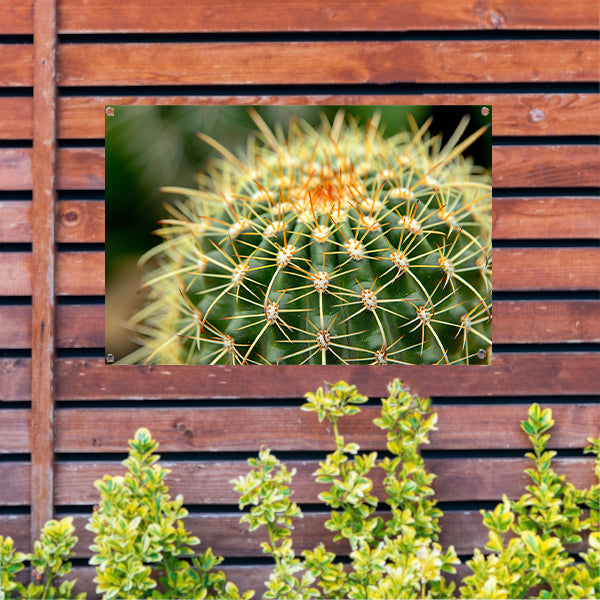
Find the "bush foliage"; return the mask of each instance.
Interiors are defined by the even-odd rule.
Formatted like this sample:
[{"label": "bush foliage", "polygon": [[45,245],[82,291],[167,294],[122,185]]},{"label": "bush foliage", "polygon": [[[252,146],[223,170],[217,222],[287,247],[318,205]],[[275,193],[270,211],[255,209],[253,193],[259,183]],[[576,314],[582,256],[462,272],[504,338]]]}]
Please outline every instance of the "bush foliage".
[{"label": "bush foliage", "polygon": [[[388,386],[388,397],[382,400],[381,416],[373,422],[387,435],[387,455],[380,460],[375,452],[362,454],[358,445],[339,434],[339,419],[359,413],[367,399],[344,381],[307,395],[302,409],[316,413],[319,421],[329,421],[336,446],[313,475],[325,488],[318,498],[331,509],[325,526],[335,540],[347,540],[350,560],[341,560],[323,544],[297,555],[291,542],[295,519],[303,517],[300,507],[292,501],[293,470],[288,470],[268,448],[248,460],[250,471],[232,482],[250,532],[265,527],[268,537],[261,550],[275,561],[263,598],[287,599],[318,598],[600,598],[599,484],[580,490],[551,468],[555,452],[547,449],[553,422],[551,410],[533,404],[521,425],[534,450],[526,454],[533,464],[526,472],[531,482],[517,501],[504,497],[494,510],[481,511],[489,539],[483,551],[478,549],[466,563],[469,572],[456,587],[456,568],[460,561],[453,546],[443,549],[439,542],[441,510],[437,507],[432,485],[435,475],[427,472],[418,447],[429,442],[429,433],[436,428],[437,414],[431,412],[431,400],[411,394],[397,379]],[[183,522],[187,515],[181,495],[172,500],[165,479],[169,471],[158,464],[157,445],[146,428],[140,428],[130,442],[125,476],[106,476],[95,483],[101,498],[87,526],[95,535],[90,563],[96,567],[97,592],[106,600],[125,598],[177,599],[252,598],[253,591],[242,594],[217,566],[223,561],[209,549],[200,555],[193,550],[200,540],[187,531]],[[69,578],[75,538],[72,517],[47,522],[31,554],[16,552],[12,538],[0,536],[0,599],[85,599],[85,593],[74,595],[75,580]],[[382,518],[382,501],[373,494],[373,472],[383,469],[383,487],[389,512]],[[592,438],[586,452],[596,454],[595,475],[600,480],[600,441]],[[29,564],[33,582],[25,586],[18,575]],[[569,548],[586,541],[586,551],[574,556]]]}]

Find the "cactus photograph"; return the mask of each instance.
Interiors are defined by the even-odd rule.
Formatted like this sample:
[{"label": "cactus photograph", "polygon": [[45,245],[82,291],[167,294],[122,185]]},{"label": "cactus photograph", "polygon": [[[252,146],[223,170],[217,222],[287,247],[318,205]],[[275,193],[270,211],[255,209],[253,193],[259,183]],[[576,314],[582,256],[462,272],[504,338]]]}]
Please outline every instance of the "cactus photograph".
[{"label": "cactus photograph", "polygon": [[[208,116],[203,132],[201,120],[190,146],[210,153],[203,165],[190,164],[194,175],[178,179],[176,170],[159,183],[163,212],[153,232],[160,242],[143,252],[138,261],[142,276],[139,295],[144,300],[123,327],[138,346],[117,359],[120,364],[483,364],[491,363],[492,295],[490,123],[481,107],[454,107],[448,119],[434,107],[354,106],[295,107],[196,107],[185,108]],[[111,257],[110,212],[119,210],[111,178],[111,142],[136,122],[126,112],[143,107],[117,107],[107,120],[107,269]],[[162,144],[159,136],[135,156],[138,162]],[[245,127],[237,138],[231,136],[232,125],[245,119]],[[111,297],[107,277],[107,321]],[[112,348],[107,326],[106,352]]]}]

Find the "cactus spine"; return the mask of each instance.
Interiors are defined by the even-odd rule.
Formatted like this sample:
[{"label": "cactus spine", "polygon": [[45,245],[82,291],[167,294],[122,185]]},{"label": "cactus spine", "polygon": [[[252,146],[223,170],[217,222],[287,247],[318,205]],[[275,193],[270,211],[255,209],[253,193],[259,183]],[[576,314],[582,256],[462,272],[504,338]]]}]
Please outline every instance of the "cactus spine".
[{"label": "cactus spine", "polygon": [[484,132],[484,127],[461,142],[468,119],[464,119],[446,145],[429,133],[430,119],[419,129],[412,120],[411,131],[386,138],[380,130],[377,113],[364,127],[340,110],[330,124],[324,117],[318,130],[292,117],[286,136],[280,127],[272,131],[255,111],[250,112],[260,132],[248,140],[245,156],[239,158],[207,135],[198,135],[221,154],[199,178],[199,190],[169,187],[163,191],[184,196],[170,207],[171,218],[163,220],[158,233],[164,240],[140,260],[156,264],[145,280],[150,302],[131,321],[142,345],[124,362],[216,364],[391,364],[487,363],[491,344],[491,175],[462,154]]}]

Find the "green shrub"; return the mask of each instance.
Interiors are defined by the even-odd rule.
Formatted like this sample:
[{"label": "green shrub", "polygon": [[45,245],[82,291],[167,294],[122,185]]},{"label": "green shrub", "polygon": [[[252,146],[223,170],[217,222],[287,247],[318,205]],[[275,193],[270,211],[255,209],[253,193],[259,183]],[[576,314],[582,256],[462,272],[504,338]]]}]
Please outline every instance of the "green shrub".
[{"label": "green shrub", "polygon": [[[367,399],[343,381],[305,396],[309,399],[302,409],[316,412],[320,422],[327,418],[332,427],[336,448],[314,474],[318,482],[331,486],[318,497],[333,510],[325,526],[334,533],[334,540],[347,539],[351,550],[349,567],[321,545],[297,558],[291,545],[292,518],[302,516],[300,508],[291,501],[290,485],[293,475],[267,449],[260,452],[258,459],[249,459],[250,473],[231,482],[240,495],[240,508],[251,507],[242,520],[253,530],[265,525],[270,539],[262,549],[276,561],[264,598],[453,598],[455,583],[446,580],[444,573],[455,573],[459,561],[452,546],[444,550],[438,543],[440,510],[436,506],[431,485],[435,475],[426,472],[418,447],[428,442],[428,433],[435,428],[437,415],[430,412],[430,400],[409,394],[397,379],[388,386],[389,397],[382,400],[382,414],[374,423],[387,433],[387,449],[391,455],[378,463],[376,453],[360,454],[358,444],[345,442],[338,429],[339,418],[356,413]],[[533,404],[522,426],[535,450],[527,455],[535,465],[526,471],[532,481],[523,497],[511,502],[506,496],[494,511],[482,511],[489,538],[485,554],[476,548],[473,558],[466,563],[473,573],[464,578],[459,590],[461,598],[598,598],[600,594],[600,535],[598,531],[598,484],[587,490],[579,490],[552,470],[551,461],[556,452],[546,450],[553,421],[551,411]],[[377,468],[383,468],[386,502],[391,508],[388,521],[374,514],[380,500],[373,496],[370,472]],[[586,534],[590,550],[580,554],[581,562],[575,562],[565,546],[581,542]],[[598,455],[598,440],[591,440],[592,446],[586,450]]]},{"label": "green shrub", "polygon": [[[30,599],[46,599],[69,600],[76,598],[80,600],[85,599],[85,594],[72,595],[73,590],[76,580],[68,581],[62,581],[58,587],[54,586],[57,578],[63,578],[71,572],[71,563],[67,560],[73,555],[72,549],[77,541],[75,535],[71,517],[66,517],[61,520],[51,520],[43,528],[40,539],[34,543],[34,552],[29,554],[14,551],[12,539],[0,536],[0,600],[7,600],[14,597]],[[23,570],[26,561],[30,561],[33,571],[33,577],[37,583],[30,583],[27,587],[15,580],[15,575]]]},{"label": "green shrub", "polygon": [[[342,417],[359,413],[367,399],[344,381],[307,395],[303,410],[316,412],[319,422],[328,419],[336,445],[314,474],[317,480],[329,487],[318,496],[332,510],[325,527],[333,533],[333,540],[346,540],[350,549],[348,565],[322,544],[297,556],[292,545],[293,520],[302,516],[300,508],[291,500],[293,474],[267,448],[249,460],[250,472],[232,481],[242,509],[250,507],[242,518],[252,531],[265,526],[269,538],[261,547],[275,561],[264,598],[453,598],[458,590],[459,598],[600,598],[599,483],[581,491],[553,471],[551,462],[556,453],[547,449],[553,423],[551,410],[532,404],[521,427],[531,441],[533,467],[526,471],[532,482],[518,501],[505,498],[493,511],[481,511],[489,537],[484,553],[478,549],[466,564],[471,571],[457,589],[449,574],[455,574],[459,560],[453,547],[442,548],[438,540],[442,513],[436,505],[432,483],[436,475],[427,472],[419,451],[438,421],[429,399],[410,394],[397,379],[392,381],[375,424],[386,433],[388,456],[379,461],[376,453],[361,453],[358,445],[341,437],[337,423]],[[169,471],[158,464],[157,443],[143,427],[130,442],[125,476],[107,476],[96,482],[101,500],[87,526],[95,535],[90,563],[96,566],[97,591],[106,600],[125,598],[241,598],[248,600],[254,592],[242,594],[216,567],[223,561],[209,550],[197,556],[193,549],[200,541],[186,530],[182,521],[187,515],[181,495],[172,500],[164,480]],[[15,551],[12,539],[0,536],[0,600],[85,598],[85,594],[73,595],[75,580],[65,580],[71,571],[72,548],[77,541],[71,517],[48,522],[30,555]],[[383,488],[390,513],[385,519],[375,513],[380,501],[373,494],[372,471],[384,470]],[[15,577],[30,563],[36,581],[26,586]],[[599,440],[592,440],[586,451],[596,455],[595,472],[600,480]],[[568,548],[585,540],[589,546],[575,561]]]},{"label": "green shrub", "polygon": [[125,476],[105,476],[95,484],[100,493],[101,500],[87,527],[96,534],[91,550],[95,553],[89,563],[96,565],[97,590],[107,600],[118,598],[149,598],[158,599],[195,598],[241,598],[236,586],[227,580],[222,572],[215,573],[211,570],[223,560],[219,557],[215,557],[210,549],[196,557],[192,547],[201,542],[184,528],[183,520],[188,514],[181,495],[172,500],[164,480],[169,471],[156,463],[160,457],[154,453],[158,446],[146,428],[140,428],[130,442],[129,457],[122,463],[128,468]]}]

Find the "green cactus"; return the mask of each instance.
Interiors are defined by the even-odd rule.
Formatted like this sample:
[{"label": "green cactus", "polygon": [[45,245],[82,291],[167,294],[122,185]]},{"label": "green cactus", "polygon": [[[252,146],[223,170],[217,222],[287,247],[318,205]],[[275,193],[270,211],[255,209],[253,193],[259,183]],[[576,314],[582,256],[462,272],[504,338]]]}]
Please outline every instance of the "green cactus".
[{"label": "green cactus", "polygon": [[249,138],[245,155],[239,158],[215,140],[199,133],[199,137],[221,154],[199,178],[199,190],[166,186],[163,191],[185,197],[168,208],[172,217],[160,222],[163,241],[140,259],[154,264],[143,285],[148,289],[148,303],[130,322],[142,346],[123,361],[165,364],[388,364],[490,363],[491,352],[491,175],[462,154],[485,131],[484,127],[461,142],[469,118],[465,118],[444,147],[440,136],[430,135],[431,118],[420,129],[411,118],[411,131],[385,137],[377,114],[363,126],[340,110],[330,124],[324,116],[319,130],[292,117],[286,136],[281,128],[270,129],[254,109],[249,111],[260,132]]}]

